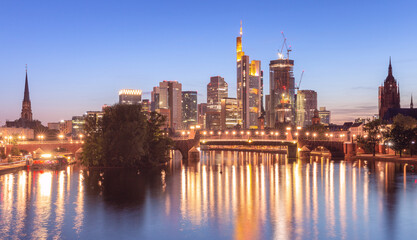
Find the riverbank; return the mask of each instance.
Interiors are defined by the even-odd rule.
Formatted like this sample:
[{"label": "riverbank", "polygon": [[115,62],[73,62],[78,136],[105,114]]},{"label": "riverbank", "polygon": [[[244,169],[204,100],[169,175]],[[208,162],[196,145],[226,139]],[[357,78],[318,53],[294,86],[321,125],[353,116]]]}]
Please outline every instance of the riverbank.
[{"label": "riverbank", "polygon": [[24,169],[26,165],[25,162],[21,162],[14,164],[0,165],[0,175],[12,172],[17,171]]},{"label": "riverbank", "polygon": [[383,154],[377,154],[374,156],[371,154],[359,154],[361,155],[357,155],[350,158],[356,160],[368,160],[373,161],[371,160],[378,161],[394,162],[403,163],[411,163],[416,164],[417,162],[417,156],[415,156],[409,157],[411,156],[400,157],[399,155]]}]

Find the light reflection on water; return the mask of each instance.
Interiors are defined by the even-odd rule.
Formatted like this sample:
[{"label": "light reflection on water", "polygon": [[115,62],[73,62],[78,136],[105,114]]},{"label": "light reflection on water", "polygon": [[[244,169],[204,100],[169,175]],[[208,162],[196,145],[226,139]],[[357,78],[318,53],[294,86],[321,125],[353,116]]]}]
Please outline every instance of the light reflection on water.
[{"label": "light reflection on water", "polygon": [[178,157],[162,169],[138,175],[136,171],[116,170],[103,171],[82,169],[78,166],[70,166],[59,171],[21,171],[0,176],[0,239],[84,239],[101,238],[106,239],[123,238],[248,239],[323,239],[327,238],[348,239],[397,239],[413,237],[413,228],[416,223],[417,181],[413,165],[398,164],[386,162],[346,161],[339,162],[320,158],[290,161],[283,155],[264,153],[230,152],[223,151],[202,151],[200,163],[183,163]]}]

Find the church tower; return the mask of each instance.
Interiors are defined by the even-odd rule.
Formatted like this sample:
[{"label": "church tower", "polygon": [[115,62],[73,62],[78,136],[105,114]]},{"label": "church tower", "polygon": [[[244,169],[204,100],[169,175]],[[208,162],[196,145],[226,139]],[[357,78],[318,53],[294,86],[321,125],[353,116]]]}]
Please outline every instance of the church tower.
[{"label": "church tower", "polygon": [[27,70],[27,66],[26,69],[26,76],[25,83],[24,98],[22,104],[21,119],[27,120],[28,121],[32,121],[32,116],[31,103],[29,93],[28,81]]},{"label": "church tower", "polygon": [[400,108],[400,93],[395,79],[393,76],[392,71],[391,58],[390,58],[388,71],[388,75],[384,82],[383,86],[379,86],[379,116],[381,120],[388,109],[393,108]]}]

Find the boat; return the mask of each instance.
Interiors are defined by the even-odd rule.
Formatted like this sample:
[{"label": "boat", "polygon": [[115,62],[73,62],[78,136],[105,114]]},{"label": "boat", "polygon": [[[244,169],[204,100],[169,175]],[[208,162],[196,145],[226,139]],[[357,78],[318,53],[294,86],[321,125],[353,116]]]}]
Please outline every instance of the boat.
[{"label": "boat", "polygon": [[51,154],[41,154],[39,158],[34,158],[31,165],[29,166],[33,169],[55,169],[68,165],[68,160],[66,157],[62,156],[54,156]]}]

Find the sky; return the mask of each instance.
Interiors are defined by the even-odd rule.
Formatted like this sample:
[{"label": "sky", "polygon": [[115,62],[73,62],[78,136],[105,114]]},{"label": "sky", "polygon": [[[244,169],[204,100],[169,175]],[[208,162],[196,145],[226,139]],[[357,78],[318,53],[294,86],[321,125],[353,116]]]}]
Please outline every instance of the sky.
[{"label": "sky", "polygon": [[292,50],[290,57],[295,60],[294,73],[297,83],[303,70],[305,71],[300,88],[315,90],[318,94],[318,107],[324,106],[331,111],[332,122],[337,123],[352,121],[357,117],[367,117],[377,113],[378,86],[382,84],[387,75],[389,57],[392,57],[393,73],[400,86],[402,107],[408,107],[412,93],[417,97],[417,13],[417,2],[376,0],[364,1],[162,1],[91,1],[78,0],[68,1],[7,1],[0,1],[0,124],[19,118],[23,96],[26,63],[28,67],[28,74],[33,116],[45,125],[49,122],[55,122],[93,110],[100,110],[102,105],[118,102],[118,90],[126,88],[143,90],[143,98],[150,98],[151,89],[164,80],[176,80],[182,83],[183,90],[197,90],[199,103],[206,101],[206,87],[211,76],[221,75],[229,85],[229,97],[236,97],[236,55],[235,46],[241,19],[243,23],[243,49],[251,60],[261,60],[264,76],[264,93],[269,94],[269,61],[276,59],[283,41],[282,30]]}]

